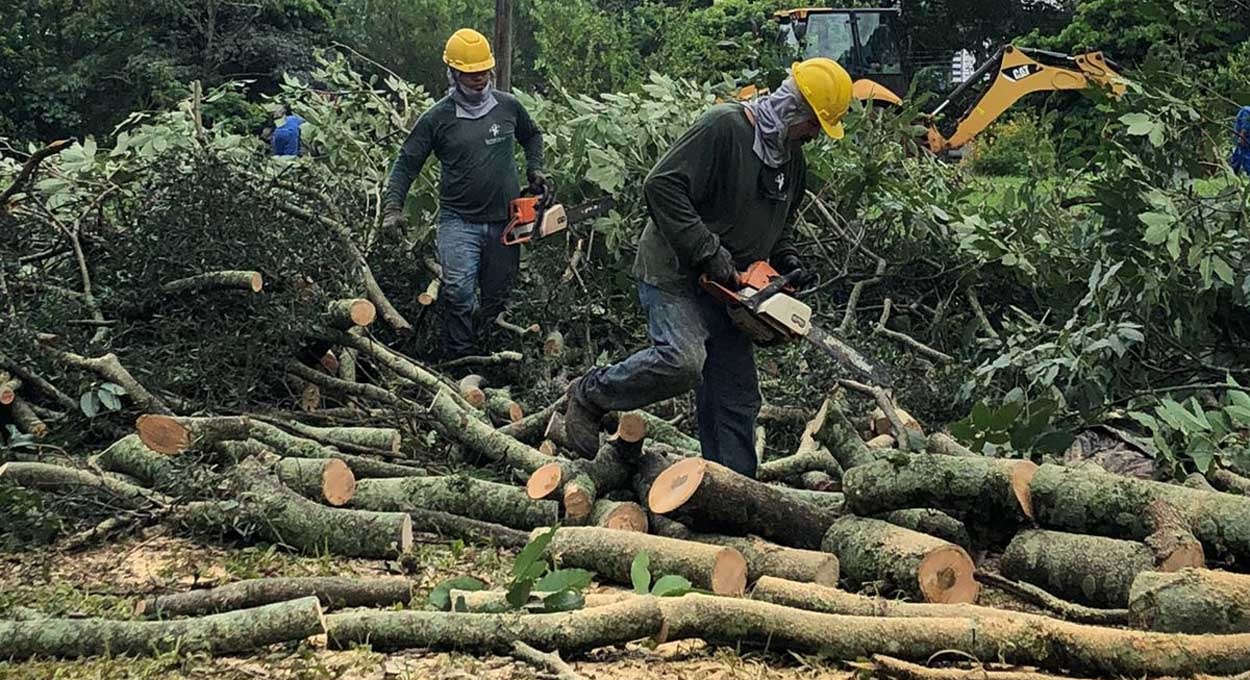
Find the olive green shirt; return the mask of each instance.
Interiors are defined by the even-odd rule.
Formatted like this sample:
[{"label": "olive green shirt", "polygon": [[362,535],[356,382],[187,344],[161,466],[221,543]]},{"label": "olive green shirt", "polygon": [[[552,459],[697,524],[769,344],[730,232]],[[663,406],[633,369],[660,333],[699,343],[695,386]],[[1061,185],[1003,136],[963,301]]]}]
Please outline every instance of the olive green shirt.
[{"label": "olive green shirt", "polygon": [[678,139],[653,168],[644,182],[644,193],[650,219],[642,235],[634,267],[635,276],[647,283],[673,293],[694,294],[699,266],[723,245],[732,255],[740,271],[752,263],[794,252],[787,228],[795,214],[805,188],[806,164],[800,149],[793,149],[790,160],[779,168],[769,168],[753,153],[754,129],[740,104],[732,103],[711,107]]},{"label": "olive green shirt", "polygon": [[543,140],[540,130],[516,97],[501,91],[494,91],[498,103],[487,115],[475,120],[457,118],[454,103],[449,96],[439,101],[421,116],[406,140],[389,176],[383,199],[384,205],[402,206],[409,189],[432,152],[441,163],[440,208],[450,211],[471,222],[500,222],[509,218],[509,204],[520,192],[514,153],[514,139],[524,147],[528,170],[543,170]]}]

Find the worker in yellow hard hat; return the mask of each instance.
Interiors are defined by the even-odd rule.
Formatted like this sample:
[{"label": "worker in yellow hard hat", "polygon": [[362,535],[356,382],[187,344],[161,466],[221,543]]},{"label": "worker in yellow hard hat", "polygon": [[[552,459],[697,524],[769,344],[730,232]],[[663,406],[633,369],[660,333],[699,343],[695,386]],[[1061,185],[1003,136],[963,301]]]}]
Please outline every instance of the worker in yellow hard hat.
[{"label": "worker in yellow hard hat", "polygon": [[832,60],[819,58],[793,64],[791,75],[775,92],[747,103],[725,103],[711,107],[667,151],[645,179],[644,195],[651,220],[641,236],[634,267],[653,345],[612,366],[594,369],[569,387],[564,431],[572,447],[583,455],[593,455],[598,445],[600,420],[606,412],[636,409],[695,389],[699,438],[703,456],[749,476],[755,475],[754,427],[761,402],[751,339],[733,323],[726,308],[697,285],[701,274],[727,287],[737,288],[738,273],[756,261],[767,260],[783,275],[805,269],[789,230],[805,190],[806,166],[801,146],[823,132],[833,139],[843,138],[842,120],[852,97],[852,81],[844,69]]},{"label": "worker in yellow hard hat", "polygon": [[[446,43],[443,58],[447,66],[448,94],[419,118],[393,166],[383,196],[384,230],[390,233],[406,231],[405,196],[431,153],[440,160],[441,170],[437,248],[441,268],[442,350],[448,359],[479,353],[476,344],[477,317],[494,318],[506,307],[508,294],[519,266],[519,248],[501,245],[501,234],[509,218],[509,205],[520,193],[513,142],[518,142],[525,151],[529,188],[538,195],[547,189],[543,169],[543,140],[541,132],[524,107],[513,95],[494,89],[492,70],[496,63],[490,46],[483,34],[468,28],[456,31]],[[476,289],[481,288],[480,306]]]}]

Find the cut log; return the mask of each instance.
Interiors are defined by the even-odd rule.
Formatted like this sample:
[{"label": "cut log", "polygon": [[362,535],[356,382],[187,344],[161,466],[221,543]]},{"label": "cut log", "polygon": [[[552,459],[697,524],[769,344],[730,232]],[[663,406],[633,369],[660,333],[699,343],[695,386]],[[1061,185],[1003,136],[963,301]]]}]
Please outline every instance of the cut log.
[{"label": "cut log", "polygon": [[1233,558],[1239,561],[1250,561],[1250,498],[1221,493],[1212,493],[1180,486],[1113,475],[1089,466],[1075,468],[1044,464],[1039,468],[1030,486],[1035,516],[1041,527],[1142,541],[1154,531],[1147,510],[1154,501],[1163,500],[1181,512],[1194,536],[1202,543],[1208,557]]},{"label": "cut log", "polygon": [[848,511],[867,516],[908,508],[930,508],[962,514],[988,525],[1015,527],[1033,517],[1028,486],[1038,467],[1030,461],[1003,459],[958,457],[933,454],[909,454],[895,452],[873,463],[860,465],[847,471],[843,479],[843,491],[846,496]]},{"label": "cut log", "polygon": [[500,433],[527,444],[536,443],[541,440],[553,414],[561,412],[564,408],[566,396],[561,398],[540,411],[527,415],[520,421],[500,428]]},{"label": "cut log", "polygon": [[962,603],[974,601],[979,587],[974,577],[975,567],[969,555],[957,545],[879,520],[845,516],[833,523],[824,539],[822,549],[838,556],[843,574],[850,582],[858,586],[880,581],[887,592],[898,591],[923,602]]},{"label": "cut log", "polygon": [[300,496],[284,486],[258,463],[247,460],[235,468],[230,477],[235,503],[206,502],[192,503],[175,509],[176,518],[193,529],[212,531],[227,529],[238,531],[253,531],[262,538],[310,554],[330,553],[347,557],[389,558],[407,551],[413,544],[411,517],[404,513],[373,512],[326,507]]},{"label": "cut log", "polygon": [[1185,568],[1201,568],[1205,566],[1205,552],[1201,544],[1192,533],[1187,525],[1184,515],[1175,507],[1161,499],[1157,499],[1149,504],[1146,509],[1146,522],[1152,533],[1144,539],[1145,544],[1154,552],[1157,571],[1172,572]]},{"label": "cut log", "polygon": [[824,472],[816,471],[812,471],[799,476],[798,480],[800,487],[805,490],[822,492],[837,491],[841,488],[840,483],[830,475]]},{"label": "cut log", "polygon": [[28,402],[20,398],[15,398],[10,407],[11,416],[20,430],[31,437],[36,441],[42,441],[48,433],[48,426],[39,416]]},{"label": "cut log", "polygon": [[[888,416],[882,408],[875,408],[871,415],[872,430],[875,435],[889,434],[894,436],[894,428]],[[906,411],[896,407],[894,410],[904,428],[911,430],[923,436],[923,429],[918,421]]]},{"label": "cut log", "polygon": [[483,387],[485,380],[482,376],[474,374],[466,376],[459,381],[458,386],[461,396],[471,405],[475,408],[481,409],[485,406],[486,400],[486,396]]},{"label": "cut log", "polygon": [[753,583],[765,575],[797,582],[808,582],[833,587],[837,585],[840,575],[838,559],[834,555],[824,552],[787,548],[756,537],[731,537],[697,533],[676,522],[658,516],[654,533],[662,536],[734,548],[740,552],[747,561],[747,581]]},{"label": "cut log", "polygon": [[153,395],[129,373],[115,354],[111,353],[95,358],[88,358],[54,348],[45,343],[39,346],[48,352],[61,363],[67,366],[91,372],[123,388],[126,395],[137,408],[145,412],[166,415],[173,413],[164,402]]},{"label": "cut log", "polygon": [[124,474],[136,478],[144,485],[160,491],[168,491],[175,488],[179,481],[176,468],[169,458],[149,449],[136,434],[131,434],[117,441],[96,457],[95,462],[103,470]]},{"label": "cut log", "polygon": [[849,592],[825,585],[801,582],[764,575],[755,584],[750,595],[752,599],[809,611],[850,616],[908,618],[959,618],[980,619],[1027,616],[1008,610],[965,603],[918,603],[888,598],[867,596]]},{"label": "cut log", "polygon": [[647,513],[641,506],[633,502],[621,502],[606,500],[599,500],[594,505],[589,517],[589,523],[593,526],[617,530],[647,533],[649,528]]},{"label": "cut log", "polygon": [[346,463],[333,458],[325,459],[283,458],[274,465],[274,471],[281,482],[291,489],[307,498],[336,507],[346,505],[354,497],[357,482],[351,470]]},{"label": "cut log", "polygon": [[[341,371],[343,378],[336,378],[296,361],[292,361],[287,363],[286,370],[291,374],[297,376],[328,391],[378,402],[392,406],[400,406],[404,404],[404,400],[387,390],[377,386],[348,379],[346,371]],[[344,352],[344,357],[355,355],[353,350]]]},{"label": "cut log", "polygon": [[507,654],[514,641],[521,641],[541,649],[557,650],[564,654],[577,654],[604,646],[619,645],[655,634],[663,624],[656,598],[636,597],[614,604],[570,612],[545,614],[511,613],[491,614],[421,611],[360,611],[326,615],[328,647],[335,649],[345,649],[366,644],[375,651],[415,648],[455,649]]},{"label": "cut log", "polygon": [[74,399],[38,374],[19,364],[9,356],[0,351],[0,368],[6,369],[12,377],[21,379],[25,388],[32,389],[60,405],[63,409],[72,412],[79,408],[78,400]]},{"label": "cut log", "polygon": [[989,572],[980,571],[975,575],[978,581],[1008,593],[1016,598],[1046,610],[1051,614],[1067,621],[1097,625],[1126,626],[1128,621],[1128,610],[1124,608],[1109,609],[1088,607],[1065,600],[1029,583],[1014,580]]},{"label": "cut log", "polygon": [[341,363],[336,354],[331,350],[327,350],[318,360],[318,364],[328,375],[333,376],[338,375],[341,367]]},{"label": "cut log", "polygon": [[928,445],[927,450],[931,453],[935,453],[945,455],[965,457],[978,457],[980,456],[961,444],[948,434],[941,432],[936,432],[929,435],[927,442]]},{"label": "cut log", "polygon": [[1220,491],[1245,496],[1250,496],[1250,479],[1224,469],[1218,469],[1211,472],[1208,476],[1211,485]]},{"label": "cut log", "polygon": [[897,442],[893,436],[888,434],[881,434],[869,440],[865,444],[866,448],[877,450],[892,449],[897,446]]},{"label": "cut log", "polygon": [[137,419],[136,428],[143,443],[152,450],[162,454],[173,455],[190,450],[205,450],[220,441],[249,439],[251,428],[250,420],[245,417],[225,417],[191,418],[152,414],[144,414]]},{"label": "cut log", "polygon": [[399,430],[392,428],[368,427],[316,427],[295,422],[285,423],[295,434],[321,442],[328,446],[343,446],[371,452],[387,452],[393,455],[399,454],[402,440]]},{"label": "cut log", "polygon": [[553,358],[559,357],[564,352],[565,342],[563,334],[558,330],[552,330],[544,339],[542,350],[544,357]]},{"label": "cut log", "polygon": [[286,374],[285,379],[286,387],[296,406],[299,410],[307,413],[319,410],[322,405],[322,397],[320,389],[316,384],[310,383],[293,374]]},{"label": "cut log", "polygon": [[[631,567],[636,556],[645,550],[650,558],[650,571],[656,578],[671,574],[685,577],[696,587],[706,589],[720,595],[741,595],[746,590],[747,564],[742,554],[735,549],[689,541],[595,527],[563,527],[557,529],[547,550],[548,556],[564,566],[582,568],[594,571],[601,577],[623,585],[631,585]],[[537,529],[531,534],[534,539],[547,529]]]},{"label": "cut log", "polygon": [[[467,613],[501,613],[513,611],[513,607],[507,602],[507,590],[489,590],[469,591],[452,589],[448,595],[452,605],[452,611]],[[583,593],[586,609],[606,606],[643,597],[631,592],[612,592],[608,593]],[[551,593],[539,592],[531,592],[531,601],[540,600]]]},{"label": "cut log", "polygon": [[429,307],[438,301],[441,291],[441,279],[436,277],[432,279],[423,291],[419,293],[417,298],[419,305]]},{"label": "cut log", "polygon": [[415,510],[434,510],[520,529],[529,529],[553,525],[558,519],[558,505],[555,501],[531,500],[524,489],[463,476],[415,477],[400,479],[364,479],[357,483],[355,496],[351,503],[352,507],[377,511],[409,512]]},{"label": "cut log", "polygon": [[1155,560],[1152,551],[1141,543],[1108,538],[1049,531],[1032,530],[1019,533],[1006,548],[1000,563],[1000,570],[1005,577],[1034,584],[1064,598],[1101,607],[1122,608],[1127,606],[1130,586],[1137,574],[1154,569]]},{"label": "cut log", "polygon": [[841,477],[842,469],[828,449],[822,446],[802,451],[793,455],[767,462],[759,466],[757,470],[757,478],[761,481],[777,481],[798,476],[810,472],[822,472],[833,477]]},{"label": "cut log", "polygon": [[468,543],[484,544],[516,549],[522,549],[529,541],[529,533],[492,523],[467,518],[439,511],[427,510],[414,510],[409,512],[414,531],[436,535],[447,540],[462,540]]},{"label": "cut log", "polygon": [[699,452],[701,448],[698,440],[682,432],[678,428],[662,418],[645,411],[637,411],[645,419],[648,437],[655,441],[679,448],[694,452]]},{"label": "cut log", "polygon": [[452,398],[450,390],[440,390],[431,404],[430,412],[440,424],[442,432],[451,439],[489,459],[530,474],[553,460],[549,457],[500,431],[495,430],[458,406]]},{"label": "cut log", "polygon": [[972,551],[972,542],[964,523],[941,511],[928,509],[905,509],[891,512],[876,516],[876,518],[921,533],[931,535],[959,546],[967,551]]},{"label": "cut log", "polygon": [[22,386],[20,379],[10,377],[8,373],[0,373],[0,405],[11,405],[17,398],[17,394],[20,390]]},{"label": "cut log", "polygon": [[[635,462],[641,454],[641,443],[647,432],[645,421],[638,413],[626,413],[619,417],[616,433],[602,446],[593,459],[566,460],[556,459],[534,472],[527,482],[527,491],[531,498],[545,498],[560,488],[567,519],[580,522],[588,518],[596,499],[603,493],[624,488],[628,485]],[[553,423],[557,416],[553,415]]]},{"label": "cut log", "polygon": [[886,452],[868,448],[855,427],[845,415],[836,400],[831,400],[824,425],[815,436],[819,443],[827,448],[845,471],[854,467],[872,462]]},{"label": "cut log", "polygon": [[263,291],[263,277],[261,273],[256,271],[215,271],[165,283],[161,287],[161,292],[166,295],[207,292],[218,290],[242,290],[257,294]]},{"label": "cut log", "polygon": [[399,577],[375,578],[313,577],[294,577],[290,578],[261,578],[239,581],[214,588],[147,597],[137,602],[133,613],[136,617],[163,618],[204,615],[250,608],[309,597],[316,597],[324,609],[336,609],[355,607],[389,607],[397,604],[406,606],[412,598],[413,584],[408,579]]},{"label": "cut log", "polygon": [[1068,676],[1050,675],[1039,672],[1024,670],[991,670],[977,663],[973,668],[954,667],[944,668],[933,668],[900,660],[875,653],[872,657],[873,677],[880,677],[889,680],[970,680],[974,678],[978,680],[1076,680]]},{"label": "cut log", "polygon": [[762,406],[758,415],[758,421],[767,423],[771,422],[780,424],[802,426],[814,416],[809,410],[801,408],[774,405],[766,402]]},{"label": "cut log", "polygon": [[370,458],[342,453],[331,447],[327,447],[313,440],[292,435],[275,426],[252,419],[250,423],[249,434],[253,439],[270,448],[283,457],[308,458],[333,458],[341,460],[350,467],[355,477],[359,479],[370,478],[388,478],[424,476],[426,471],[417,468],[379,461]]},{"label": "cut log", "polygon": [[49,491],[66,494],[86,495],[116,507],[135,510],[171,504],[172,499],[140,486],[106,476],[98,476],[82,470],[52,464],[28,462],[10,462],[0,465],[0,481],[14,484],[30,490]]},{"label": "cut log", "polygon": [[366,327],[372,324],[376,318],[377,312],[373,303],[366,299],[342,299],[331,301],[328,305],[324,317],[327,324],[339,330],[348,330],[354,327]]},{"label": "cut log", "polygon": [[323,613],[316,597],[308,597],[285,602],[198,618],[169,621],[115,621],[99,619],[43,619],[25,622],[0,621],[0,640],[4,641],[4,657],[16,661],[34,657],[75,658],[104,655],[124,655],[147,656],[170,652],[189,653],[229,654],[259,649],[276,643],[298,641],[325,632]]},{"label": "cut log", "polygon": [[814,548],[819,546],[826,530],[836,517],[834,513],[799,499],[795,494],[746,477],[718,464],[698,458],[689,458],[676,463],[659,475],[652,485],[647,498],[649,509],[657,514],[667,514],[680,509],[683,517],[689,517],[694,528],[715,527],[720,530],[740,534],[753,534],[791,547]]},{"label": "cut log", "polygon": [[1131,622],[1135,627],[1164,632],[1201,634],[1250,633],[1250,576],[1200,569],[1185,569],[1174,573],[1144,572],[1138,575],[1132,585],[1128,604]]},{"label": "cut log", "polygon": [[485,409],[488,415],[496,422],[512,424],[520,422],[524,417],[524,411],[520,404],[513,400],[509,391],[505,389],[485,389],[486,400]]}]

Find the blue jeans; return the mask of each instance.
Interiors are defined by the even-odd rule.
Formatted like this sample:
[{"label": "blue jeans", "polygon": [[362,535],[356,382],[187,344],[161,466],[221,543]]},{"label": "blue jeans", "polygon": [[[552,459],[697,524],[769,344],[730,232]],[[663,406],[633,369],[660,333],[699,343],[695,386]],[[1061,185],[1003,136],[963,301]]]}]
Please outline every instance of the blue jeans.
[{"label": "blue jeans", "polygon": [[500,239],[507,222],[476,223],[468,221],[449,211],[442,211],[439,216],[436,241],[439,263],[442,269],[442,286],[440,296],[443,323],[442,340],[444,354],[450,359],[477,353],[475,345],[475,319],[479,311],[477,288],[481,289],[481,316],[489,320],[504,310],[509,290],[519,267],[520,248],[501,245]]},{"label": "blue jeans", "polygon": [[700,291],[694,297],[670,293],[645,283],[639,283],[639,298],[648,315],[648,331],[654,346],[638,352],[619,363],[589,372],[579,384],[580,396],[604,411],[623,411],[640,408],[696,389],[696,411],[702,456],[750,477],[755,477],[757,461],[754,445],[755,423],[761,402],[752,341],[731,322],[725,307]]},{"label": "blue jeans", "polygon": [[1233,153],[1230,162],[1235,174],[1245,174],[1250,175],[1250,148],[1236,148]]}]

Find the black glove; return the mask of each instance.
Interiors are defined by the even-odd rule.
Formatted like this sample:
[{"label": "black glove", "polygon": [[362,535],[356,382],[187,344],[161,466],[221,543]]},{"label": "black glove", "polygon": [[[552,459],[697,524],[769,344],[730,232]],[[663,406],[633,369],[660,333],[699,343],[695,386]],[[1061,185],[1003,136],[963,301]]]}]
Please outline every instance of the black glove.
[{"label": "black glove", "polygon": [[782,275],[787,275],[797,270],[802,270],[802,274],[792,281],[792,285],[797,289],[805,288],[816,280],[816,273],[806,269],[800,257],[794,253],[786,253],[776,259],[773,263],[773,267]]},{"label": "black glove", "polygon": [[547,183],[547,179],[545,175],[542,171],[530,168],[527,172],[527,179],[529,183],[529,191],[535,195],[540,195],[546,193]]},{"label": "black glove", "polygon": [[402,237],[408,232],[409,226],[406,216],[401,206],[384,206],[382,224],[382,232],[384,236],[393,238]]},{"label": "black glove", "polygon": [[701,272],[707,275],[711,280],[733,290],[738,287],[738,273],[734,264],[733,257],[727,249],[721,246],[716,253],[702,262],[700,266]]}]

